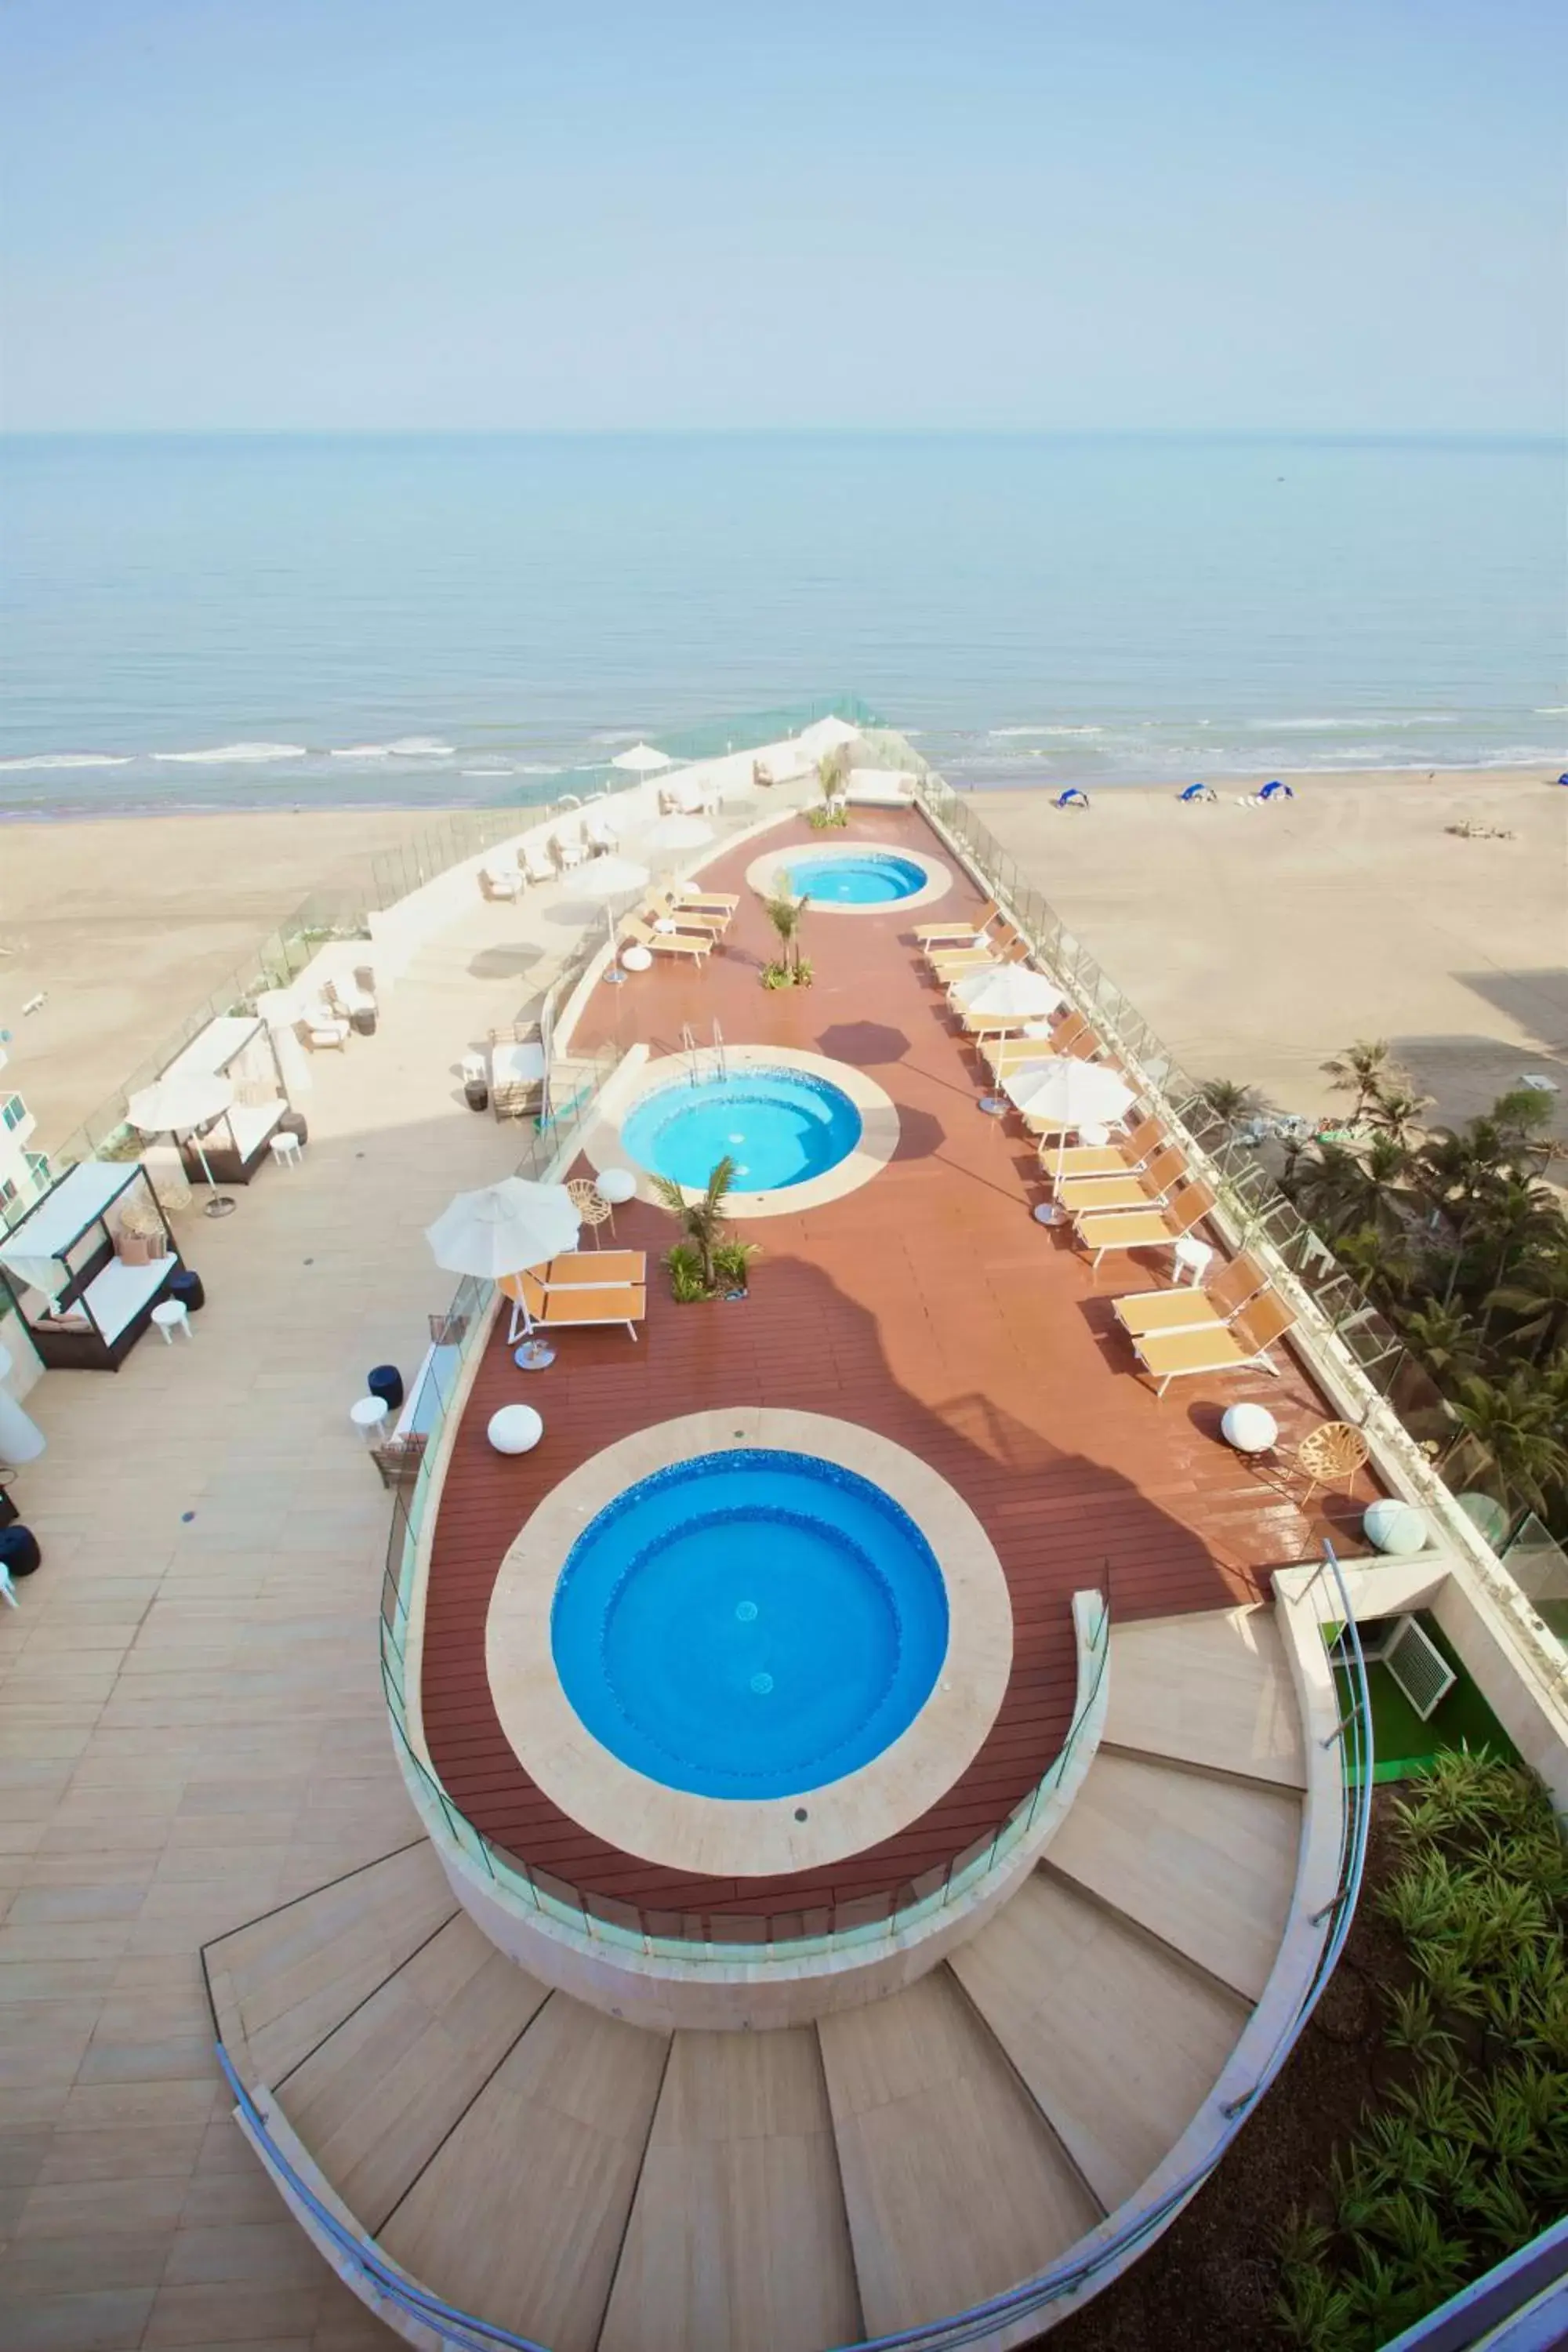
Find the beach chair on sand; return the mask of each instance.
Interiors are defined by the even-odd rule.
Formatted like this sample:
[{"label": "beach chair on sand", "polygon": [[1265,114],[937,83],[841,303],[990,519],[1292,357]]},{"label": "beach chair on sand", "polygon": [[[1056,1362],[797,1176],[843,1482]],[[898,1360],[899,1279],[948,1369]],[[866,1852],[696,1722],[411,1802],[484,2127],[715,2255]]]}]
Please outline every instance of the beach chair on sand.
[{"label": "beach chair on sand", "polygon": [[681,932],[660,933],[647,923],[633,917],[624,924],[623,930],[626,937],[647,948],[654,954],[679,957],[702,963],[712,950],[713,940],[707,930],[700,933]]},{"label": "beach chair on sand", "polygon": [[1063,1178],[1053,1182],[1054,1198],[1062,1208],[1074,1214],[1083,1211],[1099,1213],[1166,1206],[1176,1186],[1186,1175],[1186,1162],[1179,1146],[1167,1143],[1139,1171],[1125,1171],[1119,1175],[1091,1174]]},{"label": "beach chair on sand", "polygon": [[1266,1286],[1266,1276],[1254,1260],[1243,1254],[1222,1268],[1202,1287],[1188,1286],[1128,1295],[1113,1301],[1113,1310],[1123,1329],[1136,1341],[1159,1333],[1189,1329],[1206,1329],[1230,1323],[1238,1312]]},{"label": "beach chair on sand", "polygon": [[1104,1255],[1117,1250],[1168,1246],[1194,1225],[1214,1207],[1215,1196],[1207,1186],[1193,1181],[1177,1193],[1166,1208],[1100,1212],[1079,1211],[1074,1226],[1079,1245],[1092,1254],[1096,1272]]},{"label": "beach chair on sand", "polygon": [[1055,1145],[1042,1139],[1038,1155],[1042,1171],[1054,1180],[1067,1177],[1119,1176],[1142,1167],[1165,1140],[1167,1132],[1160,1119],[1145,1113],[1135,1119],[1124,1134],[1103,1144]]},{"label": "beach chair on sand", "polygon": [[1161,1396],[1176,1377],[1262,1369],[1277,1376],[1279,1369],[1268,1357],[1267,1349],[1285,1333],[1296,1319],[1292,1309],[1273,1291],[1265,1291],[1243,1307],[1229,1321],[1203,1328],[1170,1330],[1134,1338],[1133,1346],[1142,1370],[1155,1381]]},{"label": "beach chair on sand", "polygon": [[912,936],[922,952],[943,942],[949,942],[955,948],[971,947],[980,942],[999,913],[996,902],[990,898],[973,918],[914,926]]}]

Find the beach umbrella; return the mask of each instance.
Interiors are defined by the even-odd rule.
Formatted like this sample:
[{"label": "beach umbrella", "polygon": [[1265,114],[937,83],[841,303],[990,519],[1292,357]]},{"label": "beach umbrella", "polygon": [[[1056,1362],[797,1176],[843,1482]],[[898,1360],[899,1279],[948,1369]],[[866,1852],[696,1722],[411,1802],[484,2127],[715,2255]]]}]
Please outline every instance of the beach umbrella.
[{"label": "beach umbrella", "polygon": [[1064,1056],[1047,1058],[1009,1073],[1003,1080],[1004,1092],[1017,1108],[1037,1120],[1069,1129],[1088,1124],[1109,1124],[1120,1118],[1134,1100],[1133,1092],[1115,1072],[1100,1065]]},{"label": "beach umbrella", "polygon": [[971,1018],[994,1017],[1005,1022],[1048,1019],[1067,1000],[1052,982],[1026,966],[1014,963],[963,974],[953,986],[950,994]]},{"label": "beach umbrella", "polygon": [[560,1253],[577,1246],[581,1220],[565,1184],[544,1184],[512,1176],[479,1190],[458,1194],[425,1234],[437,1265],[449,1272],[492,1279],[544,1263]]},{"label": "beach umbrella", "polygon": [[677,852],[702,846],[714,839],[713,828],[698,815],[677,813],[658,819],[637,837],[639,846],[661,852]]},{"label": "beach umbrella", "polygon": [[615,769],[647,776],[673,765],[671,759],[646,742],[640,740],[622,752],[614,756],[610,763]]},{"label": "beach umbrella", "polygon": [[647,887],[651,878],[649,868],[620,856],[610,855],[595,861],[575,877],[574,893],[605,904],[611,961],[605,976],[607,982],[617,985],[625,980],[616,960],[616,919],[614,902],[624,902]]},{"label": "beach umbrella", "polygon": [[797,739],[800,746],[815,757],[860,740],[860,730],[831,713],[803,730]]},{"label": "beach umbrella", "polygon": [[213,1196],[205,1205],[205,1214],[222,1217],[235,1207],[232,1198],[220,1195],[198,1133],[230,1107],[235,1097],[234,1083],[227,1076],[213,1072],[169,1073],[130,1097],[127,1106],[127,1119],[143,1135],[190,1133],[208,1186],[213,1188]]}]

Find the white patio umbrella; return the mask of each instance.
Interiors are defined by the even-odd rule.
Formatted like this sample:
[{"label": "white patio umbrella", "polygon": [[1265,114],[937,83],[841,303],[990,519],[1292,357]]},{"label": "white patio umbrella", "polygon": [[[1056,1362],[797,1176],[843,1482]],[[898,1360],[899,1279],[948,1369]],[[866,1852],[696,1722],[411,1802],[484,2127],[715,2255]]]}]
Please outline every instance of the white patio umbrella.
[{"label": "white patio umbrella", "polygon": [[670,758],[645,741],[639,741],[614,756],[610,763],[616,769],[645,776],[663,770],[674,764]]},{"label": "white patio umbrella", "polygon": [[197,1071],[166,1076],[128,1098],[127,1114],[130,1123],[145,1135],[189,1133],[213,1195],[205,1205],[205,1214],[216,1217],[229,1213],[235,1206],[232,1198],[219,1194],[198,1131],[231,1107],[235,1095],[234,1082],[219,1073]]},{"label": "white patio umbrella", "polygon": [[1067,1001],[1060,991],[1044,975],[1016,963],[971,972],[962,976],[950,992],[953,1000],[972,1017],[993,1016],[1004,1022],[1048,1018]]},{"label": "white patio umbrella", "polygon": [[1100,1065],[1058,1055],[1020,1067],[1006,1076],[1002,1083],[1007,1098],[1028,1117],[1066,1129],[1078,1129],[1086,1124],[1108,1124],[1121,1118],[1134,1099],[1133,1092],[1116,1073]]},{"label": "white patio umbrella", "polygon": [[816,756],[859,740],[861,731],[833,713],[803,730],[797,739],[801,747]]},{"label": "white patio umbrella", "polygon": [[715,839],[713,828],[700,816],[679,813],[659,818],[637,836],[638,846],[651,850],[664,852],[677,852],[702,846]]},{"label": "white patio umbrella", "polygon": [[625,980],[616,959],[616,902],[623,904],[647,887],[651,879],[650,869],[632,860],[612,854],[595,861],[579,874],[573,886],[574,894],[605,903],[612,960],[604,977],[613,984]]},{"label": "white patio umbrella", "polygon": [[425,1234],[437,1265],[450,1272],[493,1279],[545,1263],[559,1253],[574,1248],[580,1236],[580,1218],[566,1186],[511,1177],[482,1189],[458,1194]]}]

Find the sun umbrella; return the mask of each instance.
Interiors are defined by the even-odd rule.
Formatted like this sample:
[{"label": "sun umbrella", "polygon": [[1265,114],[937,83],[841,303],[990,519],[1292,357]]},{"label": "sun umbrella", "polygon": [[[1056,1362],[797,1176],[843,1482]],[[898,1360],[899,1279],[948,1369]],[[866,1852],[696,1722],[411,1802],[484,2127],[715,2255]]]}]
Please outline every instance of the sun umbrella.
[{"label": "sun umbrella", "polygon": [[836,715],[831,714],[802,730],[798,740],[801,748],[816,756],[860,740],[860,731]]},{"label": "sun umbrella", "polygon": [[613,902],[626,900],[647,887],[651,878],[649,868],[625,857],[612,855],[595,860],[578,875],[574,884],[574,894],[605,902],[612,960],[605,976],[608,982],[619,983],[624,977],[616,960],[616,921]]},{"label": "sun umbrella", "polygon": [[513,1176],[479,1190],[458,1194],[425,1234],[437,1265],[447,1271],[492,1279],[544,1263],[557,1254],[576,1247],[581,1220],[565,1184],[543,1184]]},{"label": "sun umbrella", "polygon": [[210,1216],[226,1215],[235,1206],[233,1200],[219,1194],[197,1130],[206,1126],[229,1108],[236,1093],[232,1080],[219,1073],[196,1071],[165,1076],[130,1097],[126,1108],[129,1122],[147,1135],[190,1133],[206,1181],[214,1192],[204,1211]]},{"label": "sun umbrella", "polygon": [[686,850],[704,845],[714,839],[713,828],[698,815],[677,813],[658,819],[637,836],[638,845],[652,850],[670,852]]},{"label": "sun umbrella", "polygon": [[1007,1097],[1028,1117],[1043,1124],[1076,1129],[1087,1123],[1109,1123],[1120,1118],[1134,1099],[1132,1091],[1116,1073],[1094,1063],[1058,1055],[1008,1073],[1002,1082]]},{"label": "sun umbrella", "polygon": [[639,741],[612,758],[610,764],[618,770],[644,775],[658,772],[674,764],[669,757],[644,741]]},{"label": "sun umbrella", "polygon": [[1005,1022],[1048,1018],[1067,1001],[1060,991],[1047,977],[1022,965],[1005,965],[964,974],[952,987],[952,996],[972,1018],[993,1017]]}]

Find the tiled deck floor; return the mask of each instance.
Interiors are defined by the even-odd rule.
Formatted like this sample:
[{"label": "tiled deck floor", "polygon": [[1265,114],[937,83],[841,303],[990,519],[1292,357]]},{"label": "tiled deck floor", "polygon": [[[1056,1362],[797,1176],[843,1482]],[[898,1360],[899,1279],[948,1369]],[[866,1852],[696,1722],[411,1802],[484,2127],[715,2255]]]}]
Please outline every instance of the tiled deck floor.
[{"label": "tiled deck floor", "polygon": [[[951,1856],[1003,1817],[1054,1756],[1070,1717],[1074,1673],[1068,1596],[1108,1574],[1115,1619],[1211,1609],[1262,1591],[1269,1568],[1310,1555],[1331,1520],[1350,1549],[1361,1501],[1332,1497],[1310,1518],[1233,1456],[1216,1435],[1223,1406],[1245,1396],[1267,1402],[1288,1442],[1329,1412],[1302,1370],[1283,1354],[1284,1375],[1176,1382],[1161,1402],[1139,1379],[1110,1311],[1114,1294],[1167,1279],[1169,1258],[1106,1264],[1097,1283],[1067,1240],[1031,1222],[1030,1154],[1014,1129],[978,1112],[975,1063],[949,1027],[941,993],[922,980],[900,915],[819,916],[807,926],[817,980],[809,992],[767,994],[757,982],[770,932],[742,881],[743,850],[703,877],[743,895],[728,942],[702,973],[661,966],[619,992],[599,991],[583,1037],[619,1036],[670,1051],[687,1021],[704,1037],[717,1017],[728,1040],[813,1049],[868,1069],[899,1105],[903,1137],[894,1163],[858,1192],[817,1212],[749,1224],[763,1250],[747,1302],[678,1307],[656,1281],[641,1344],[616,1331],[564,1334],[547,1373],[519,1373],[497,1327],[466,1410],[434,1538],[423,1689],[427,1738],[445,1785],[470,1819],[505,1848],[574,1884],[648,1906],[768,1912],[882,1890]],[[500,1731],[484,1676],[484,1620],[500,1559],[542,1494],[598,1448],[652,1422],[730,1402],[790,1407],[859,1421],[910,1448],[952,1482],[983,1517],[1009,1577],[1015,1613],[1015,1670],[994,1727],[973,1764],[942,1801],[896,1838],[816,1879],[693,1881],[623,1854],[582,1832],[528,1780]],[[484,1426],[497,1405],[522,1395],[544,1414],[545,1442],[521,1461],[489,1450]],[[881,841],[938,846],[917,815],[877,813],[855,819],[856,833]],[[656,1253],[673,1236],[661,1213],[637,1205],[617,1214],[618,1241]],[[976,903],[963,876],[952,896],[916,921]]]}]

